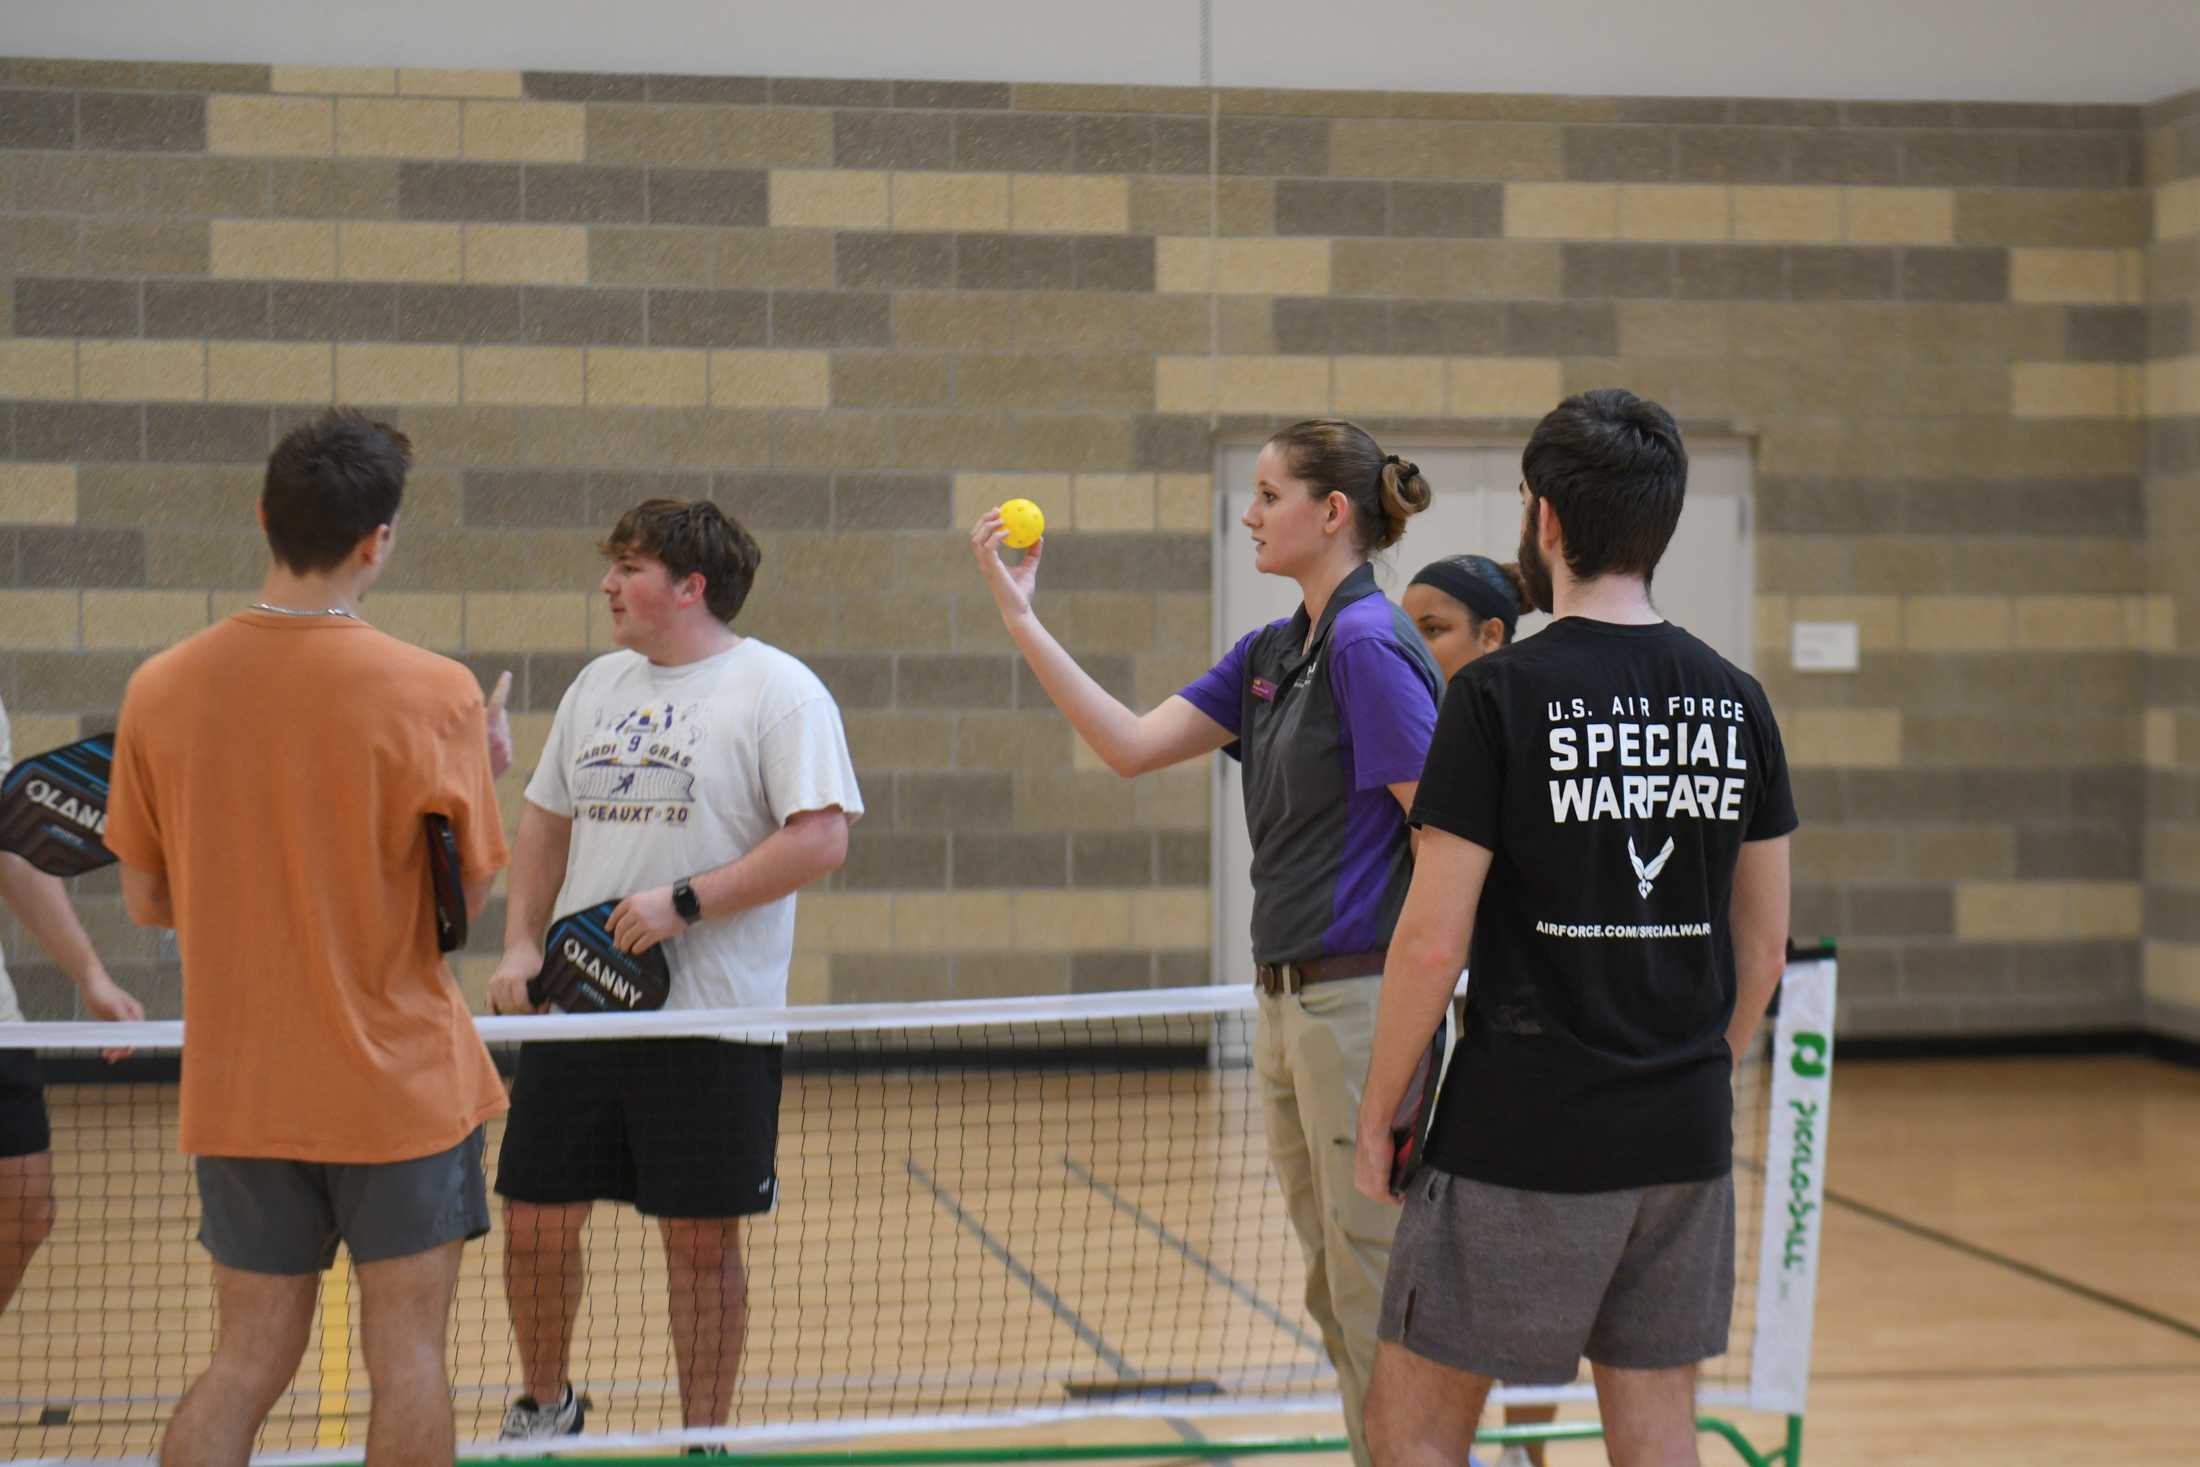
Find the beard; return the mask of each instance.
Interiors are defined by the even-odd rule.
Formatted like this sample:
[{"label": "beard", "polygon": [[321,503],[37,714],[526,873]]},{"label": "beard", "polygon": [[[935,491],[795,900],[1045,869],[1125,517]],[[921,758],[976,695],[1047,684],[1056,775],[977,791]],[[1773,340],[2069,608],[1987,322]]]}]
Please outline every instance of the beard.
[{"label": "beard", "polygon": [[1535,530],[1537,501],[1531,498],[1526,512],[1516,557],[1531,603],[1536,610],[1548,614],[1553,612],[1553,589],[1550,568],[1540,549]]}]

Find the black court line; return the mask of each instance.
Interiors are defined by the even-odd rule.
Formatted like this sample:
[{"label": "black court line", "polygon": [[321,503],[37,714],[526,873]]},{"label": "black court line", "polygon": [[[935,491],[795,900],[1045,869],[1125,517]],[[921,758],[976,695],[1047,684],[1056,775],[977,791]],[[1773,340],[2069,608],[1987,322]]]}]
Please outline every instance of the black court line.
[{"label": "black court line", "polygon": [[1888,1226],[2002,1268],[2078,1297],[2164,1328],[2200,1342],[2200,1326],[1975,1243],[1900,1216],[1828,1189],[1824,1200]]},{"label": "black court line", "polygon": [[953,1194],[911,1158],[904,1160],[907,1173],[928,1188],[943,1208],[1069,1329],[1124,1380],[1135,1380],[1140,1377],[1125,1357],[1113,1348],[1104,1338],[960,1204]]},{"label": "black court line", "polygon": [[1293,1337],[1302,1346],[1319,1357],[1327,1359],[1322,1340],[1314,1336],[1272,1304],[1234,1278],[1128,1199],[1073,1157],[1065,1156],[1063,1162],[1066,1168],[1129,1217],[1246,1304]]}]

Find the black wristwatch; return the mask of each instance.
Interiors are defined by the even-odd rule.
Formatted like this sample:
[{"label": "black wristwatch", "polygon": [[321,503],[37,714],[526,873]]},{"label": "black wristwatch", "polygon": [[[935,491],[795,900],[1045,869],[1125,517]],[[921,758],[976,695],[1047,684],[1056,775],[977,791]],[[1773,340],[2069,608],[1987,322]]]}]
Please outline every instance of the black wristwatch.
[{"label": "black wristwatch", "polygon": [[691,924],[700,920],[702,916],[701,903],[693,890],[689,879],[681,878],[672,888],[672,904],[677,914],[686,922]]}]

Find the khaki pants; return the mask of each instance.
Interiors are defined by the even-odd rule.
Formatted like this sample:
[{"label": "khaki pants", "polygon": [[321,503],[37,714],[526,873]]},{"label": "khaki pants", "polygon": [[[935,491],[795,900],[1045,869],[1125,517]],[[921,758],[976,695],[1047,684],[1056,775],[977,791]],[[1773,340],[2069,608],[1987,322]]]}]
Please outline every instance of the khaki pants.
[{"label": "khaki pants", "polygon": [[1294,995],[1261,995],[1253,1061],[1260,1080],[1271,1158],[1306,1261],[1306,1302],[1337,1373],[1355,1463],[1370,1467],[1362,1410],[1375,1353],[1377,1323],[1398,1209],[1360,1196],[1353,1182],[1358,1109],[1372,1049],[1380,978],[1372,976],[1313,985]]}]

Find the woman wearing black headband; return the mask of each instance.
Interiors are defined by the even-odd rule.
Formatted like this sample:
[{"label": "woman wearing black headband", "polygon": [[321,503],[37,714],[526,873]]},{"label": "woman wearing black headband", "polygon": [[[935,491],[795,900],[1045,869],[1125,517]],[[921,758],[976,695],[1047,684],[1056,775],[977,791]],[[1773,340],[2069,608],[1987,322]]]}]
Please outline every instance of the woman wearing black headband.
[{"label": "woman wearing black headband", "polygon": [[1430,564],[1415,575],[1401,598],[1402,607],[1419,632],[1447,681],[1469,662],[1512,641],[1520,615],[1531,608],[1525,583],[1517,565],[1501,565],[1483,555],[1451,556]]}]

